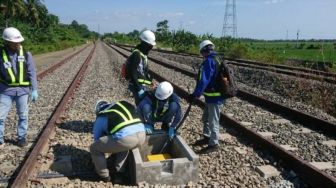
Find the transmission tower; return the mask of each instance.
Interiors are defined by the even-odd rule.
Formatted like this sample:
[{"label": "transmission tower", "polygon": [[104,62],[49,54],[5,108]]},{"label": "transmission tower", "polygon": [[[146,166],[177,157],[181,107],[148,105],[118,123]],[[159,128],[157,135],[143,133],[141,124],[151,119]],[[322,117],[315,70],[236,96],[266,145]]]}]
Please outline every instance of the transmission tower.
[{"label": "transmission tower", "polygon": [[236,16],[237,18],[236,11],[236,0],[226,0],[226,4],[225,11],[224,19],[222,33],[222,37],[226,37],[230,36],[233,38],[237,38],[237,21]]}]

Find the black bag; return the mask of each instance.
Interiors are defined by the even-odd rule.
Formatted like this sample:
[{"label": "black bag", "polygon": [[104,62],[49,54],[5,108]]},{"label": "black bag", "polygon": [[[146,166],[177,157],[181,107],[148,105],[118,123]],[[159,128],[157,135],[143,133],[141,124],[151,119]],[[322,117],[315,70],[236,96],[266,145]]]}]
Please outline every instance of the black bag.
[{"label": "black bag", "polygon": [[219,85],[219,90],[221,94],[224,98],[230,98],[236,96],[238,90],[235,79],[233,69],[226,63],[228,62],[223,61],[219,63],[219,61],[217,61],[218,65],[217,81],[218,87]]}]

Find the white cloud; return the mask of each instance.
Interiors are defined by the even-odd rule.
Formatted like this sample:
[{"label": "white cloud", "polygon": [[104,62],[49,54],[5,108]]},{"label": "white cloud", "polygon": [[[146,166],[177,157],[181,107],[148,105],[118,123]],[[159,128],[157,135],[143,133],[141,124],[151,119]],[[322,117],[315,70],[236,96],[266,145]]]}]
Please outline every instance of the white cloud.
[{"label": "white cloud", "polygon": [[265,4],[275,4],[284,2],[286,0],[268,0],[263,2],[267,3]]},{"label": "white cloud", "polygon": [[168,13],[163,13],[159,15],[160,17],[169,18],[175,18],[184,16],[184,13],[182,12],[166,12]]}]

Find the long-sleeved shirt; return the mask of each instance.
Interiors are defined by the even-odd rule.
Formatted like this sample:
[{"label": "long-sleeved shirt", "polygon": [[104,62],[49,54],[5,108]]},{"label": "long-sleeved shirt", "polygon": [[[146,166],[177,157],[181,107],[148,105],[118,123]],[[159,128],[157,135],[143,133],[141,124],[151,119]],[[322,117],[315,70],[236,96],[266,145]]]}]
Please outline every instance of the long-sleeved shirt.
[{"label": "long-sleeved shirt", "polygon": [[[105,116],[99,116],[94,123],[93,130],[94,141],[97,141],[100,137],[109,135],[108,126],[108,118]],[[143,123],[137,123],[139,124],[135,124],[128,126],[127,126],[121,129],[115,133],[111,135],[113,138],[117,140],[127,136],[130,135],[134,134],[138,132],[145,131]]]},{"label": "long-sleeved shirt", "polygon": [[[35,66],[32,55],[30,52],[26,52],[25,55],[25,67],[27,71],[28,77],[31,84],[31,86],[29,87],[23,87],[25,86],[19,87],[13,87],[9,86],[4,83],[0,82],[0,93],[3,94],[11,96],[19,96],[24,95],[29,93],[30,88],[33,90],[37,90],[37,76]],[[18,70],[17,63],[17,56],[18,56],[17,52],[13,52],[9,50],[5,47],[4,49],[8,52],[9,58],[9,60],[12,66],[14,74],[17,75]],[[8,70],[0,68],[0,74],[5,74]],[[0,63],[4,63],[1,57],[0,59]]]},{"label": "long-sleeved shirt", "polygon": [[[153,113],[156,113],[157,116],[160,116],[157,114],[161,114],[162,110],[163,110],[165,105],[170,102],[174,102],[177,103],[178,107],[177,111],[173,117],[173,118],[172,122],[170,126],[175,128],[177,125],[181,120],[182,113],[181,112],[181,108],[179,102],[179,97],[174,93],[173,93],[170,100],[160,101],[162,100],[157,100],[156,98],[148,96],[147,96],[139,103],[138,108],[138,109],[142,109],[145,104],[148,104],[157,108],[155,108],[152,109]],[[153,103],[157,103],[157,106],[155,105],[153,105]],[[154,100],[152,99],[154,98]],[[154,119],[153,121],[155,121]],[[168,105],[169,107],[169,104]]]},{"label": "long-sleeved shirt", "polygon": [[[151,82],[152,80],[149,75],[148,72],[148,64],[146,64],[142,57],[141,58],[140,52],[133,52],[129,59],[130,63],[129,65],[130,71],[131,82],[139,92],[140,89],[142,89],[142,85],[139,81],[139,79],[141,79],[146,80]],[[146,55],[145,58],[147,58]]]},{"label": "long-sleeved shirt", "polygon": [[[207,90],[216,90],[216,69],[217,67],[216,62],[214,59],[216,54],[215,52],[211,52],[205,59],[200,68],[198,75],[198,79],[196,87],[193,93],[194,96],[198,98],[199,97]],[[225,99],[221,96],[205,96],[205,99],[206,103],[211,103],[222,104],[224,100]]]}]

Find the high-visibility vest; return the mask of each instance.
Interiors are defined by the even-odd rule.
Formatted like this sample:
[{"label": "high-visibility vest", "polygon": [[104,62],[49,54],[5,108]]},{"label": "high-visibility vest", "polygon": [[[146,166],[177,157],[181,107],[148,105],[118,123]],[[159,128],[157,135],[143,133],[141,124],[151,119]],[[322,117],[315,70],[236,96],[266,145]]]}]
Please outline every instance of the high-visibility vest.
[{"label": "high-visibility vest", "polygon": [[108,130],[110,134],[113,134],[119,130],[127,126],[134,125],[132,124],[140,123],[141,121],[138,115],[134,106],[126,101],[120,101],[115,104],[107,109],[102,110],[104,111],[99,112],[98,116],[104,116],[108,117]]},{"label": "high-visibility vest", "polygon": [[[141,61],[143,62],[143,66],[144,74],[146,74],[145,72],[146,68],[147,70],[148,64],[147,56],[143,54],[140,50],[136,49],[134,49],[132,53],[136,52],[140,52],[139,53],[141,57]],[[138,83],[140,84],[151,85],[152,83],[152,81],[145,78],[147,77],[145,75],[141,75],[137,80]]]},{"label": "high-visibility vest", "polygon": [[158,119],[160,117],[164,116],[167,111],[168,111],[170,102],[172,101],[172,96],[169,97],[163,106],[163,108],[160,112],[159,109],[159,100],[153,95],[155,94],[151,94],[150,97],[152,100],[152,108],[154,111],[153,115],[154,119]]},{"label": "high-visibility vest", "polygon": [[[204,96],[209,97],[217,97],[221,96],[221,94],[217,88],[209,88],[207,87],[205,91],[203,93]],[[216,59],[218,58],[214,58],[215,62],[216,62],[216,72],[214,77],[216,78],[218,73],[218,68],[217,64],[218,65],[220,64],[218,60]],[[203,64],[199,71],[198,76],[198,80],[199,82],[202,78]]]},{"label": "high-visibility vest", "polygon": [[1,74],[0,77],[0,81],[10,86],[29,86],[30,84],[28,77],[26,68],[25,63],[26,60],[25,59],[24,52],[22,46],[21,46],[18,52],[17,61],[17,74],[14,73],[11,62],[10,63],[9,58],[4,48],[2,50],[2,62],[0,66],[4,66],[2,67],[7,70],[5,74]]}]

